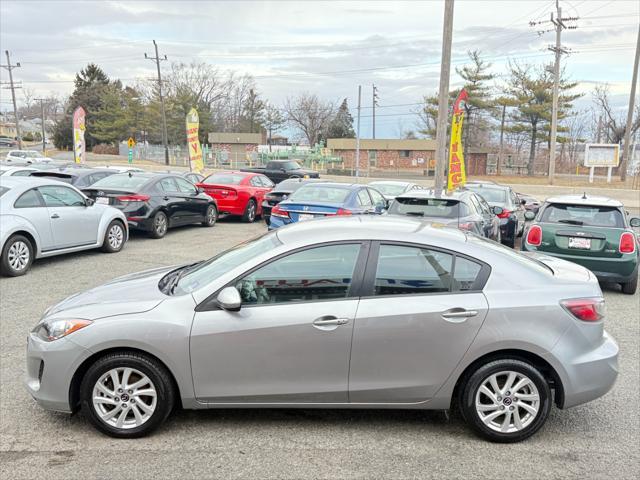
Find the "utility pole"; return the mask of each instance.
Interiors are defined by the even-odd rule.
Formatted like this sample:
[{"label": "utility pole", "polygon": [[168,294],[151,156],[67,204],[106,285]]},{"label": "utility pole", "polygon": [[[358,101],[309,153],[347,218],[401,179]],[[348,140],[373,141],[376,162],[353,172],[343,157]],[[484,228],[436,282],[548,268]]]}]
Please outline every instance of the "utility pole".
[{"label": "utility pole", "polygon": [[628,160],[630,153],[630,136],[632,127],[635,96],[638,74],[640,55],[640,26],[639,26],[634,65],[633,69],[631,89],[627,117],[627,121],[625,130],[623,158],[620,167],[620,177],[621,181],[626,181],[626,170],[629,163]]},{"label": "utility pole", "polygon": [[9,51],[5,50],[7,61],[7,65],[0,65],[4,68],[9,71],[9,80],[8,87],[3,87],[6,89],[11,89],[16,132],[16,135],[18,143],[18,149],[21,150],[22,148],[22,141],[17,110],[17,106],[15,94],[15,90],[22,87],[19,85],[15,85],[13,80],[12,71],[14,68],[18,68],[22,65],[18,62],[14,65],[11,64]]},{"label": "utility pole", "polygon": [[561,42],[561,34],[563,29],[575,29],[575,26],[567,26],[564,22],[578,19],[574,17],[563,18],[559,0],[556,0],[556,19],[552,12],[550,21],[554,25],[556,34],[556,42],[554,47],[547,48],[556,54],[553,69],[554,80],[552,106],[552,115],[550,139],[549,164],[548,176],[549,178],[549,184],[553,184],[554,180],[556,157],[556,145],[558,113],[559,81],[560,83],[560,64],[562,54],[567,54],[568,50],[562,47]]},{"label": "utility pole", "polygon": [[157,71],[157,77],[161,107],[163,127],[163,142],[165,154],[165,164],[169,166],[168,137],[164,99],[162,91],[162,82],[160,64],[161,61],[166,61],[168,56],[164,55],[163,59],[159,57],[158,50],[158,46],[155,40],[153,40],[155,51],[155,56],[153,57],[148,56],[146,52],[144,55],[145,59],[151,60],[156,63]]},{"label": "utility pole", "polygon": [[596,138],[596,143],[601,143],[602,125],[602,115],[600,115],[598,119],[597,131]]},{"label": "utility pole", "polygon": [[361,91],[362,87],[360,85],[358,88],[358,93],[357,116],[357,122],[356,141],[355,176],[357,180],[359,177],[359,166],[360,144],[360,128],[361,106]]},{"label": "utility pole", "polygon": [[378,97],[377,92],[377,87],[374,85],[372,85],[372,122],[373,120],[372,127],[372,138],[374,139],[376,138],[375,131],[376,124],[375,121],[375,111],[377,104]]},{"label": "utility pole", "polygon": [[436,160],[434,185],[436,195],[439,197],[444,187],[444,180],[446,164],[446,148],[448,115],[449,111],[448,106],[448,100],[451,56],[452,34],[454,6],[454,0],[445,0],[445,6],[443,30],[442,52],[439,91],[438,114],[436,136]]},{"label": "utility pole", "polygon": [[44,102],[45,98],[35,98],[40,102],[41,110],[41,127],[42,143],[42,147],[43,155],[46,151],[45,138],[45,123]]}]

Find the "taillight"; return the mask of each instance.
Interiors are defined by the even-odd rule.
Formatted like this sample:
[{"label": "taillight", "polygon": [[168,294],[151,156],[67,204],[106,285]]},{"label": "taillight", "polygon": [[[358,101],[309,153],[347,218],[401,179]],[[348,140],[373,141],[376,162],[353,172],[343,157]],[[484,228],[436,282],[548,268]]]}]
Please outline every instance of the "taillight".
[{"label": "taillight", "polygon": [[532,246],[540,246],[542,239],[542,231],[541,227],[537,225],[532,225],[529,230],[526,239],[526,243]]},{"label": "taillight", "polygon": [[620,238],[619,245],[619,249],[620,253],[633,253],[635,250],[635,241],[634,234],[629,232],[624,232]]},{"label": "taillight", "polygon": [[499,218],[509,218],[512,213],[512,211],[504,209],[501,213],[496,216]]},{"label": "taillight", "polygon": [[145,202],[149,200],[151,196],[147,195],[123,195],[125,196],[120,196],[116,197],[117,200],[123,203],[136,202]]},{"label": "taillight", "polygon": [[474,230],[474,224],[472,223],[460,223],[456,225],[459,229],[467,231],[471,231]]},{"label": "taillight", "polygon": [[286,218],[289,219],[290,217],[288,212],[284,210],[278,205],[276,205],[271,211],[271,216],[274,217]]},{"label": "taillight", "polygon": [[335,215],[342,216],[347,216],[352,215],[352,212],[349,210],[341,208],[339,208],[336,213]]},{"label": "taillight", "polygon": [[582,321],[589,322],[594,322],[600,320],[604,317],[604,299],[600,298],[585,298],[583,299],[574,299],[564,300],[560,302],[563,307],[576,318]]}]

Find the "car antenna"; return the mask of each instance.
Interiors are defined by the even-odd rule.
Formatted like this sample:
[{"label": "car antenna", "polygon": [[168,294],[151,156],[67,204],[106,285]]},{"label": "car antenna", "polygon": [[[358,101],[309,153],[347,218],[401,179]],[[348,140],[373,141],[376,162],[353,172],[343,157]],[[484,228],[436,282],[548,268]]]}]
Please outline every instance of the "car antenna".
[{"label": "car antenna", "polygon": [[132,176],[132,172],[130,170],[128,173],[129,178],[133,177]]},{"label": "car antenna", "polygon": [[583,194],[582,199],[586,200],[587,199],[586,192],[587,191],[583,192]]}]

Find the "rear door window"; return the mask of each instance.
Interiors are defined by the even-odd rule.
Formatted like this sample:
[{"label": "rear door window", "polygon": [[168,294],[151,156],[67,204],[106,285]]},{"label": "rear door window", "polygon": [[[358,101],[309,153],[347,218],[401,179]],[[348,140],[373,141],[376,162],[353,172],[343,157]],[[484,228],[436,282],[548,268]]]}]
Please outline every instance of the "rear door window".
[{"label": "rear door window", "polygon": [[195,194],[196,190],[195,186],[188,181],[181,178],[176,178],[174,179],[178,186],[179,190],[182,193],[189,194]]},{"label": "rear door window", "polygon": [[562,223],[570,225],[586,226],[607,227],[624,228],[624,218],[621,211],[615,207],[586,205],[556,204],[550,204],[545,209],[541,217],[541,222],[550,223]]},{"label": "rear door window", "polygon": [[169,193],[175,193],[179,192],[179,190],[173,178],[169,177],[168,177],[161,179],[158,183],[158,185],[162,191]]},{"label": "rear door window", "polygon": [[358,191],[357,195],[357,199],[358,205],[364,207],[368,207],[372,206],[372,202],[370,197],[366,190],[363,189]]}]

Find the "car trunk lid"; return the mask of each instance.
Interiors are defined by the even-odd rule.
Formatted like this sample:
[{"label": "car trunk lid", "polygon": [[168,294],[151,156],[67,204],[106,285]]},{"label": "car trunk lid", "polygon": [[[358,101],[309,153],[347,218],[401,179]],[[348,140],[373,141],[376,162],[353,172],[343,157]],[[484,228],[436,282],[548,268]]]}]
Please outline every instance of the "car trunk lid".
[{"label": "car trunk lid", "polygon": [[221,184],[199,183],[198,182],[197,186],[203,189],[206,194],[218,200],[231,200],[237,198],[238,192],[235,188],[228,185]]},{"label": "car trunk lid", "polygon": [[291,202],[293,203],[280,204],[281,209],[289,213],[289,217],[295,222],[302,221],[314,218],[338,215],[344,205],[335,203],[305,202]]}]

